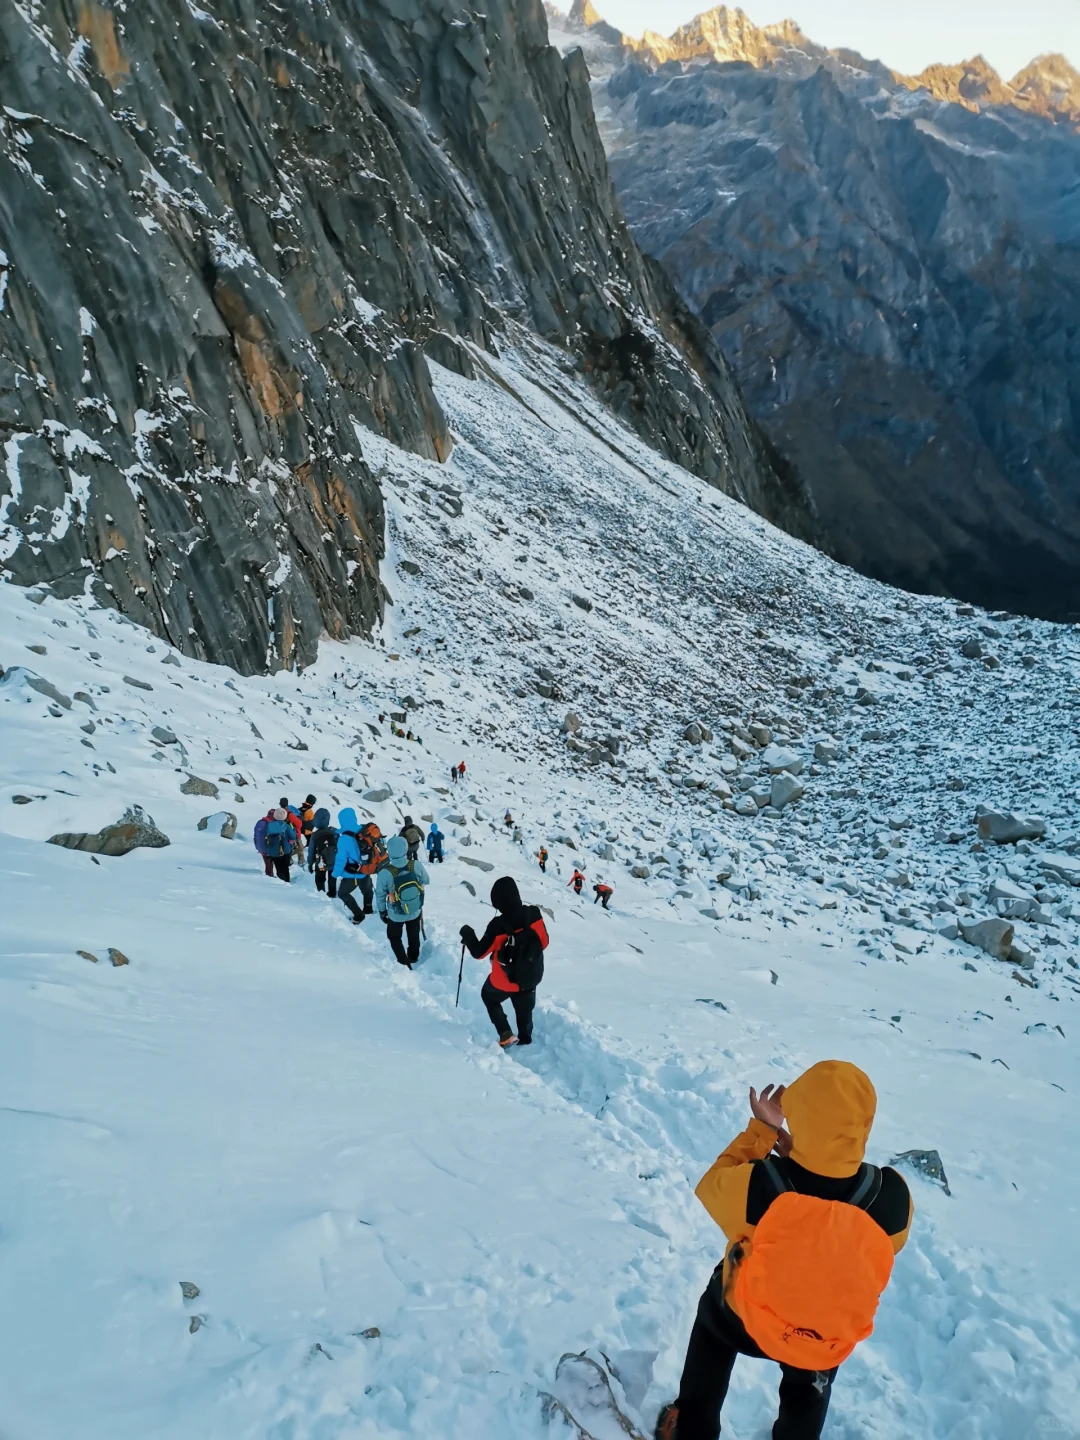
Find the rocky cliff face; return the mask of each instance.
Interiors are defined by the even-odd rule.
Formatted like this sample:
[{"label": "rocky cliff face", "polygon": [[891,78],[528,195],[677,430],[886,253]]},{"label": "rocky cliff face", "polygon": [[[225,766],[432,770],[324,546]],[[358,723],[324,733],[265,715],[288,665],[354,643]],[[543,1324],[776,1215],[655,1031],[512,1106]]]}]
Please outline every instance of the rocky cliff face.
[{"label": "rocky cliff face", "polygon": [[715,12],[670,38],[675,61],[630,44],[593,49],[597,105],[620,198],[642,247],[662,260],[733,363],[754,413],[811,487],[828,547],[849,564],[905,587],[957,594],[986,604],[1062,618],[1080,614],[1080,142],[1069,118],[1070,85],[1080,79],[1053,56],[1006,85],[981,61],[907,81],[850,52],[823,52],[783,26],[759,33],[731,12]]},{"label": "rocky cliff face", "polygon": [[432,458],[445,458],[453,442],[429,382],[428,356],[467,372],[473,349],[496,349],[521,326],[559,345],[617,413],[666,454],[795,530],[812,526],[804,498],[746,415],[724,359],[655,263],[642,258],[614,202],[583,64],[550,48],[540,0],[491,0],[482,14],[453,0],[186,0],[0,0],[0,525],[0,560],[10,578],[70,592],[88,587],[185,651],[250,670],[309,661],[324,629],[338,636],[369,629],[380,614],[383,519],[379,484],[362,457],[368,429]]}]

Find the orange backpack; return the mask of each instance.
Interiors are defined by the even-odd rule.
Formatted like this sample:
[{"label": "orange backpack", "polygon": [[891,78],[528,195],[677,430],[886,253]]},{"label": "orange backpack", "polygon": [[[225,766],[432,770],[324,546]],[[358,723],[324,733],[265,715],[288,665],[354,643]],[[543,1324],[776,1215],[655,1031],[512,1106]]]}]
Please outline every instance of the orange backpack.
[{"label": "orange backpack", "polygon": [[367,859],[361,862],[360,873],[367,875],[373,875],[387,859],[387,855],[380,828],[375,823],[368,823],[360,830],[360,839],[366,843],[368,854]]},{"label": "orange backpack", "polygon": [[795,1192],[771,1160],[761,1161],[777,1193],[751,1237],[731,1251],[736,1270],[729,1282],[732,1306],[761,1350],[774,1360],[807,1370],[830,1370],[842,1363],[872,1331],[879,1300],[890,1279],[894,1256],[891,1240],[866,1212],[880,1193],[881,1173],[875,1166],[865,1166],[863,1175],[848,1199],[831,1201]]}]

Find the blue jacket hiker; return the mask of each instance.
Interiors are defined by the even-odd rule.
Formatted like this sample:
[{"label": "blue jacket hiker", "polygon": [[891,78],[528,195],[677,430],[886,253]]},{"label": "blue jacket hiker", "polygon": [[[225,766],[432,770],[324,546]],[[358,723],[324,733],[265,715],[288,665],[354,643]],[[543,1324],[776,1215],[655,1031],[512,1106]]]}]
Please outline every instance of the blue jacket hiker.
[{"label": "blue jacket hiker", "polygon": [[[424,889],[429,883],[429,875],[424,865],[418,860],[409,861],[407,841],[398,835],[387,841],[387,862],[376,874],[376,905],[387,929],[387,936],[398,963],[411,968],[419,958]],[[403,930],[409,939],[407,953],[402,942]]]},{"label": "blue jacket hiker", "polygon": [[[367,848],[362,845],[358,818],[353,808],[347,806],[338,812],[339,829],[332,871],[333,880],[337,883],[337,894],[349,913],[354,924],[361,924],[367,914],[373,913],[371,877],[362,872]],[[353,898],[353,892],[359,888],[365,902],[362,910]]]},{"label": "blue jacket hiker", "polygon": [[444,859],[443,849],[444,835],[438,828],[437,823],[433,822],[427,838],[427,849],[429,863],[435,862],[443,863]]}]

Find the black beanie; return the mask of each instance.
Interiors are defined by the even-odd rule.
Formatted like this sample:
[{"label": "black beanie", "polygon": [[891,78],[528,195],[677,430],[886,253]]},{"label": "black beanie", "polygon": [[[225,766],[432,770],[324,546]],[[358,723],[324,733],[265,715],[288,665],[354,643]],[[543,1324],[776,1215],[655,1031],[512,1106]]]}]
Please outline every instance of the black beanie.
[{"label": "black beanie", "polygon": [[516,881],[511,876],[504,876],[497,880],[493,885],[491,892],[491,904],[499,911],[504,914],[520,907],[522,902]]}]

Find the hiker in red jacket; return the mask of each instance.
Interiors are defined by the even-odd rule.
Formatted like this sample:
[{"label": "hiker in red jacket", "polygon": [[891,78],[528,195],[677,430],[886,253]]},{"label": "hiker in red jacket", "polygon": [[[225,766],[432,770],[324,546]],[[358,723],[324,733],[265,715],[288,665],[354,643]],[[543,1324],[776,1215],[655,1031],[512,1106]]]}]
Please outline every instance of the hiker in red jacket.
[{"label": "hiker in red jacket", "polygon": [[602,903],[603,910],[609,909],[609,903],[613,892],[612,888],[601,881],[592,887],[596,897],[593,904]]},{"label": "hiker in red jacket", "polygon": [[575,868],[566,888],[573,886],[577,895],[581,895],[586,879],[585,875],[578,869]]},{"label": "hiker in red jacket", "polygon": [[[531,1044],[536,988],[543,974],[543,953],[550,941],[539,907],[523,904],[516,881],[508,876],[495,881],[491,893],[491,903],[498,912],[480,938],[468,924],[461,928],[461,939],[474,958],[491,957],[491,971],[481,990],[481,997],[498,1035],[500,1047]],[[506,1000],[511,1000],[517,1025],[517,1035],[510,1030],[504,1010]]]}]

